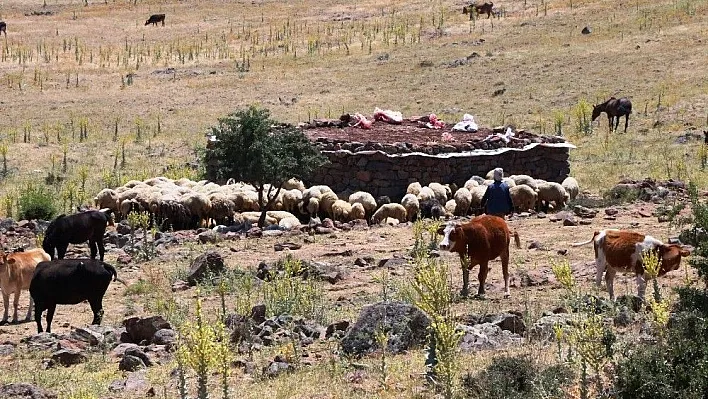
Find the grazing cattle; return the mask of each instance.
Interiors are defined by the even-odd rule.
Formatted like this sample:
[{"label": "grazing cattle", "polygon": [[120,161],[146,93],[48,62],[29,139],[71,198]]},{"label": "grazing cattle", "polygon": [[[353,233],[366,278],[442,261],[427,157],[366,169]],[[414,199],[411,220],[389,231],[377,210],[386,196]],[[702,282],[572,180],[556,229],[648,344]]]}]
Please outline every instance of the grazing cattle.
[{"label": "grazing cattle", "polygon": [[[604,103],[593,106],[592,121],[596,120],[602,112],[606,112],[608,119],[610,132],[616,131],[618,126],[620,117],[625,115],[625,122],[624,133],[627,130],[629,117],[632,112],[632,104],[630,100],[625,97],[618,99],[612,97]],[[614,123],[614,130],[613,127],[613,121]]]},{"label": "grazing cattle", "polygon": [[463,14],[470,14],[470,20],[472,20],[475,13],[479,15],[487,14],[489,19],[492,15],[493,9],[493,2],[486,2],[480,5],[474,3],[467,6],[463,7]]},{"label": "grazing cattle", "polygon": [[592,239],[584,242],[570,244],[574,247],[585,245],[592,242],[594,246],[596,269],[596,286],[601,286],[603,273],[605,273],[605,279],[611,300],[615,299],[613,284],[616,271],[635,272],[638,289],[638,296],[643,299],[646,287],[646,280],[650,277],[647,273],[643,261],[643,256],[646,250],[656,251],[658,257],[661,262],[657,277],[679,268],[681,257],[689,256],[690,252],[679,245],[671,244],[665,244],[653,237],[635,232],[612,229],[608,229],[594,232]]},{"label": "grazing cattle", "polygon": [[161,23],[163,27],[165,24],[165,14],[154,14],[149,17],[149,19],[145,22],[145,26],[152,24],[157,27],[157,23]]},{"label": "grazing cattle", "polygon": [[[0,288],[2,291],[4,306],[4,313],[3,318],[0,324],[5,324],[8,318],[9,300],[9,295],[14,293],[14,304],[13,323],[18,322],[18,304],[20,295],[22,290],[28,290],[36,266],[39,262],[51,260],[49,255],[39,248],[31,250],[7,254],[0,249]],[[30,296],[30,302],[26,318],[26,322],[30,320],[33,306],[33,301]]]},{"label": "grazing cattle", "polygon": [[[449,222],[438,230],[438,234],[445,235],[439,248],[458,253],[463,264],[463,286],[461,296],[468,296],[469,270],[476,265],[480,266],[478,277],[479,281],[478,296],[483,297],[485,293],[485,283],[489,268],[487,263],[497,257],[501,258],[505,297],[510,296],[508,262],[509,264],[509,246],[511,234],[505,220],[497,216],[487,215],[480,215],[463,224]],[[520,239],[518,233],[514,232],[513,234],[517,248],[520,248]],[[468,267],[464,267],[466,257]]]},{"label": "grazing cattle", "polygon": [[6,28],[7,24],[4,21],[0,21],[0,32],[3,32],[7,37]]},{"label": "grazing cattle", "polygon": [[55,259],[55,248],[58,259],[63,259],[69,244],[79,244],[88,240],[92,259],[95,259],[98,251],[100,254],[100,260],[104,259],[105,247],[104,249],[103,238],[107,225],[113,225],[111,214],[111,210],[106,208],[101,210],[92,210],[78,213],[67,216],[63,215],[58,216],[55,220],[50,223],[46,230],[42,245],[43,249],[50,255],[51,259]]},{"label": "grazing cattle", "polygon": [[41,262],[37,265],[29,287],[30,293],[35,303],[35,318],[39,334],[43,331],[41,323],[42,311],[47,310],[46,320],[47,324],[46,332],[51,332],[51,324],[57,304],[77,304],[85,300],[89,302],[94,316],[92,324],[100,324],[103,316],[102,299],[112,279],[118,281],[116,269],[107,263],[93,259],[65,259]]}]

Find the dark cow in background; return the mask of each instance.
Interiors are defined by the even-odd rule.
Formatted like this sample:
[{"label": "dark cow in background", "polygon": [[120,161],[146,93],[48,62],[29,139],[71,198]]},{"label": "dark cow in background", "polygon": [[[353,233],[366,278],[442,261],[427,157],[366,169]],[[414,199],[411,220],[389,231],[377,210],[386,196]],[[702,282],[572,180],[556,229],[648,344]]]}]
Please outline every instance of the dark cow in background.
[{"label": "dark cow in background", "polygon": [[159,23],[161,22],[162,26],[166,25],[165,24],[165,14],[154,14],[149,17],[149,19],[145,22],[145,26],[152,24],[155,26]]},{"label": "dark cow in background", "polygon": [[43,249],[50,255],[51,259],[55,259],[55,248],[58,259],[63,259],[66,253],[69,244],[78,244],[89,241],[91,259],[95,259],[98,251],[103,262],[105,250],[103,238],[107,225],[113,225],[111,214],[111,210],[106,208],[101,210],[92,210],[78,213],[67,216],[63,215],[58,216],[55,220],[50,223],[46,230],[42,245]]},{"label": "dark cow in background", "polygon": [[463,14],[469,14],[471,21],[475,12],[479,15],[487,14],[489,19],[492,15],[493,9],[493,2],[486,2],[480,5],[474,3],[467,6],[463,7]]},{"label": "dark cow in background", "polygon": [[0,32],[1,32],[5,34],[6,37],[7,35],[6,30],[6,26],[7,26],[5,22],[4,21],[0,21]]},{"label": "dark cow in background", "polygon": [[118,281],[116,269],[107,263],[93,259],[65,259],[63,260],[44,261],[37,264],[29,288],[30,294],[34,301],[35,309],[35,318],[39,334],[43,331],[41,317],[43,311],[47,310],[46,320],[47,324],[46,332],[51,332],[51,324],[57,304],[77,304],[85,300],[89,302],[94,316],[92,324],[100,325],[103,315],[102,300],[111,281]]}]

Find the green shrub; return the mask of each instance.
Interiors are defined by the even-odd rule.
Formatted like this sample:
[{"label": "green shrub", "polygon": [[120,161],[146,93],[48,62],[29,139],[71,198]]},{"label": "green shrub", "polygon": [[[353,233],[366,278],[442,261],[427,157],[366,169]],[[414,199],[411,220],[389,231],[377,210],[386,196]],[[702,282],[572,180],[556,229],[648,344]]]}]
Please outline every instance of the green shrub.
[{"label": "green shrub", "polygon": [[467,374],[463,379],[463,385],[465,389],[465,398],[496,399],[500,398],[509,399],[565,398],[564,387],[572,383],[573,377],[572,371],[568,366],[561,364],[551,366],[544,369],[538,364],[533,361],[529,355],[507,356],[495,357],[487,368],[476,375]]},{"label": "green shrub", "polygon": [[35,219],[50,220],[56,215],[57,211],[53,193],[46,186],[29,183],[20,190],[18,201],[18,215],[20,219],[30,220]]}]

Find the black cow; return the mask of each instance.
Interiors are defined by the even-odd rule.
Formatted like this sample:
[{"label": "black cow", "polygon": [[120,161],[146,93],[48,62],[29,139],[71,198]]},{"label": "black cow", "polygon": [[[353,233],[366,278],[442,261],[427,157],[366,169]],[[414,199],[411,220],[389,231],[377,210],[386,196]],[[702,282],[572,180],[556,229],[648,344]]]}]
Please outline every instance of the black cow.
[{"label": "black cow", "polygon": [[93,259],[65,259],[61,260],[44,261],[37,264],[30,284],[29,291],[35,306],[35,318],[39,334],[43,331],[41,323],[41,315],[43,311],[47,310],[46,320],[47,324],[46,332],[51,332],[51,324],[57,304],[77,304],[85,300],[89,302],[94,316],[92,324],[100,325],[103,315],[102,300],[111,281],[118,280],[115,268],[107,263]]},{"label": "black cow", "polygon": [[0,21],[0,32],[3,32],[7,37],[6,28],[7,24],[4,21]]},{"label": "black cow", "polygon": [[95,259],[98,251],[100,254],[100,260],[103,261],[105,250],[103,242],[103,238],[107,225],[113,225],[111,214],[111,210],[106,208],[101,210],[92,210],[78,213],[67,216],[63,215],[58,216],[55,220],[50,223],[46,230],[42,246],[45,252],[49,254],[52,260],[55,259],[55,248],[56,250],[58,259],[63,259],[69,244],[79,244],[88,240],[91,254],[91,259]]},{"label": "black cow", "polygon": [[145,26],[152,24],[157,27],[157,23],[161,22],[163,27],[165,24],[165,14],[154,14],[149,17],[150,18],[146,21]]}]

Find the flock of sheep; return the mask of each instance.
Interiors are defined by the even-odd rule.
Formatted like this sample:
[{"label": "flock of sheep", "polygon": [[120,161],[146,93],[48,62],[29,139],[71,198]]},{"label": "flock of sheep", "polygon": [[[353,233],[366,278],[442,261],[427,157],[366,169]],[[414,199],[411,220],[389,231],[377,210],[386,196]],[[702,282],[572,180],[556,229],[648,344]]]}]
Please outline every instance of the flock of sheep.
[{"label": "flock of sheep", "polygon": [[[346,222],[358,219],[364,219],[373,224],[385,222],[390,218],[403,222],[414,221],[419,217],[434,218],[449,216],[465,216],[471,213],[481,214],[481,201],[487,186],[492,183],[490,171],[486,179],[478,176],[473,176],[459,189],[455,185],[434,183],[423,186],[417,182],[411,183],[400,203],[392,203],[389,197],[374,198],[370,193],[361,191],[339,196],[326,185],[318,185],[307,188],[301,181],[294,179],[288,180],[277,194],[271,211],[267,212],[266,225],[274,224],[287,229],[298,227],[302,218],[313,217],[328,217],[335,221]],[[230,181],[223,186],[204,180],[196,182],[186,178],[174,180],[163,177],[156,177],[142,181],[131,181],[116,189],[105,188],[93,199],[97,208],[110,208],[122,221],[131,212],[148,212],[159,228],[181,230],[213,225],[229,225],[246,221],[257,222],[266,198],[260,200],[256,188],[248,183]],[[576,197],[579,191],[577,181],[569,176],[562,184],[535,179],[526,175],[513,175],[503,179],[508,185],[516,211],[524,211],[545,208],[552,202],[554,210],[563,208],[568,201]],[[271,188],[266,186],[264,192]]]}]

